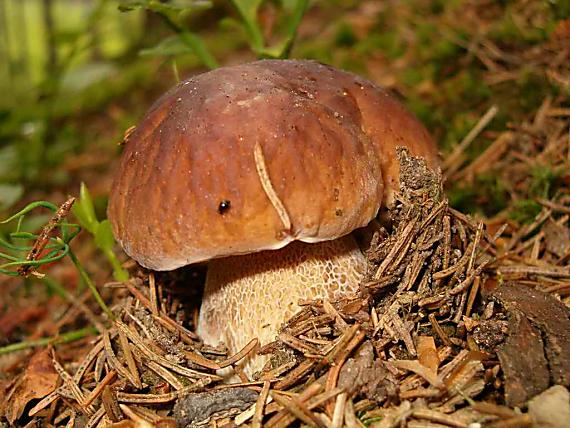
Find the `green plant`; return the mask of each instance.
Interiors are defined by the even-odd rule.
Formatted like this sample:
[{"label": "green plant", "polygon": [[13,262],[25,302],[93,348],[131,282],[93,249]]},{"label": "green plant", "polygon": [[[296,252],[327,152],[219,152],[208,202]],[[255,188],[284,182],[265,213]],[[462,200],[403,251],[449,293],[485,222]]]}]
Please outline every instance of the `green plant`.
[{"label": "green plant", "polygon": [[[150,55],[173,56],[187,54],[194,54],[203,64],[212,69],[217,67],[218,63],[210,51],[202,37],[188,28],[187,21],[189,15],[212,7],[212,2],[205,0],[172,0],[168,1],[152,0],[122,0],[119,5],[120,11],[130,11],[138,9],[143,9],[157,14],[175,34],[164,39],[155,46],[141,51],[141,55]],[[279,41],[270,45],[266,40],[259,16],[261,8],[265,2],[264,0],[232,0],[231,2],[240,18],[239,22],[228,17],[225,21],[244,30],[249,46],[261,58],[283,58],[288,56],[300,23],[308,5],[308,0],[282,0],[278,1],[282,18],[280,27],[281,37]]]},{"label": "green plant", "polygon": [[173,0],[166,2],[155,0],[122,0],[119,5],[119,9],[124,12],[139,9],[145,9],[157,14],[164,22],[175,34],[174,36],[164,39],[157,46],[142,52],[147,54],[172,55],[191,53],[195,54],[203,64],[212,69],[218,66],[217,61],[209,51],[202,38],[184,26],[184,18],[190,13],[203,10],[211,7],[211,2],[199,0]]},{"label": "green plant", "polygon": [[541,211],[542,208],[540,204],[533,200],[528,199],[524,199],[513,202],[509,215],[511,219],[523,224],[528,224],[532,222]]},{"label": "green plant", "polygon": [[[16,228],[8,234],[8,239],[0,238],[0,260],[6,260],[0,266],[0,273],[10,276],[33,276],[44,278],[45,274],[37,271],[41,267],[60,260],[67,256],[69,257],[98,304],[110,319],[115,318],[103,300],[96,287],[80,262],[71,249],[70,242],[82,231],[79,225],[67,222],[66,217],[76,199],[71,198],[59,208],[50,202],[44,201],[39,201],[31,203],[15,214],[0,223],[5,224],[16,221]],[[22,225],[27,214],[38,208],[46,208],[55,214],[50,221],[42,228],[41,233],[37,234],[22,230]]]},{"label": "green plant", "polygon": [[82,227],[90,233],[94,237],[94,241],[96,245],[102,252],[112,266],[114,278],[118,281],[124,281],[128,280],[128,272],[122,267],[113,250],[115,242],[110,223],[108,219],[99,221],[96,216],[92,198],[86,185],[82,183],[80,189],[80,198],[74,205],[73,212]]},{"label": "green plant", "polygon": [[97,329],[93,327],[87,327],[85,328],[64,333],[54,337],[50,337],[16,343],[11,344],[0,348],[0,355],[2,355],[34,347],[38,347],[50,345],[55,345],[75,341],[83,338],[91,334],[97,333]]},{"label": "green plant", "polygon": [[[0,265],[0,273],[11,276],[19,276],[26,272],[37,272],[36,269],[44,265],[58,261],[69,255],[71,250],[69,244],[74,237],[80,232],[80,226],[68,223],[62,214],[58,215],[58,207],[49,202],[43,201],[38,201],[29,204],[23,209],[0,223],[5,224],[17,220],[16,228],[8,234],[8,241],[0,236],[0,245],[6,252],[0,252],[0,258],[7,261]],[[41,207],[53,211],[56,215],[49,225],[44,229],[41,236],[22,230],[22,225],[26,215],[33,210]],[[14,243],[23,241],[34,242],[34,245],[24,245]],[[60,231],[60,236],[51,236],[55,228]],[[40,244],[36,244],[41,239]],[[44,274],[36,274],[41,276]]]},{"label": "green plant", "polygon": [[554,169],[547,165],[537,164],[532,167],[531,172],[532,179],[529,190],[529,194],[537,197],[548,198],[555,183],[559,175]]},{"label": "green plant", "polygon": [[473,183],[470,183],[461,181],[451,184],[447,192],[451,206],[463,212],[474,213],[480,213],[486,216],[493,216],[507,207],[509,202],[509,195],[500,178],[491,174],[483,174],[476,177]]},{"label": "green plant", "polygon": [[272,46],[268,46],[266,41],[258,18],[259,12],[264,0],[232,0],[232,3],[238,12],[242,21],[242,24],[246,31],[251,49],[260,57],[281,58],[288,56],[299,25],[306,10],[308,5],[308,0],[280,0],[282,11],[286,17],[283,29],[283,38],[279,42]]},{"label": "green plant", "polygon": [[[0,119],[0,217],[31,188],[46,189],[68,183],[74,177],[59,166],[70,156],[81,154],[86,143],[94,140],[82,132],[83,123],[78,123],[75,118],[109,103],[112,98],[117,98],[117,86],[122,93],[127,92],[127,80],[140,85],[140,76],[132,76],[134,68],[141,69],[140,64],[126,61],[138,36],[137,16],[126,17],[119,14],[111,0],[98,0],[90,2],[64,2],[67,6],[61,7],[63,2],[49,1],[12,2],[6,11],[6,26],[0,29],[0,39],[6,38],[5,49],[0,49]],[[111,28],[119,23],[119,16],[125,28],[121,33]],[[23,23],[18,20],[19,16],[25,16]],[[49,17],[49,24],[42,21]],[[9,38],[10,33],[18,36]]]}]

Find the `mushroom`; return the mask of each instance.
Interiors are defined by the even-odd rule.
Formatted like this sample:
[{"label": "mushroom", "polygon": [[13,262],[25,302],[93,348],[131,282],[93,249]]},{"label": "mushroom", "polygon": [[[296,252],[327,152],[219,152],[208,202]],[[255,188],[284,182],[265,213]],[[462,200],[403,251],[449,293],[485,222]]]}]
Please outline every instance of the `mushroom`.
[{"label": "mushroom", "polygon": [[[221,68],[187,79],[168,92],[153,105],[142,122],[128,137],[110,197],[108,213],[116,238],[128,255],[150,270],[165,271],[208,260],[209,264],[197,331],[206,343],[216,345],[221,341],[234,353],[256,336],[262,345],[274,340],[280,325],[297,311],[299,299],[336,298],[356,292],[366,269],[366,261],[350,232],[367,225],[377,214],[382,205],[390,205],[398,188],[399,167],[395,147],[404,146],[415,156],[423,156],[432,168],[437,164],[436,146],[422,124],[385,90],[358,76],[309,60],[263,60],[247,64]],[[249,361],[249,374],[260,368],[264,361],[258,357]]]}]

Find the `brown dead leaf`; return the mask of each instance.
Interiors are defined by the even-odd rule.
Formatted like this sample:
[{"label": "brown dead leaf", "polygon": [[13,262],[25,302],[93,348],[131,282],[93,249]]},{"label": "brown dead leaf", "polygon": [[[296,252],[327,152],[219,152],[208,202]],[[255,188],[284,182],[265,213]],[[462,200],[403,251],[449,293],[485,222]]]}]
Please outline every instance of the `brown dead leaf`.
[{"label": "brown dead leaf", "polygon": [[428,369],[424,366],[417,360],[391,360],[389,363],[401,370],[413,372],[423,378],[433,386],[437,388],[443,388],[444,386],[443,382],[432,371]]},{"label": "brown dead leaf", "polygon": [[567,228],[551,220],[545,225],[543,229],[545,233],[545,241],[547,250],[559,257],[563,257],[570,248],[570,229]]},{"label": "brown dead leaf", "polygon": [[437,370],[440,362],[439,361],[437,350],[435,344],[434,338],[430,336],[417,336],[417,343],[418,357],[420,364],[429,369],[435,374],[437,374]]},{"label": "brown dead leaf", "polygon": [[508,336],[503,344],[497,347],[496,351],[505,377],[505,400],[508,406],[520,406],[527,400],[548,388],[552,384],[570,386],[570,311],[562,302],[548,294],[519,283],[506,282],[495,290],[491,297],[500,304],[508,314],[509,318]]},{"label": "brown dead leaf", "polygon": [[[13,387],[15,383],[15,379],[10,379],[8,380],[4,380],[0,381],[0,397],[6,397],[8,393]],[[4,401],[0,401],[0,416],[5,414],[6,412],[7,403]]]},{"label": "brown dead leaf", "polygon": [[4,415],[11,425],[22,415],[25,408],[30,401],[34,399],[42,398],[54,391],[57,386],[59,377],[53,366],[51,358],[48,349],[35,352],[24,371],[9,390],[6,396],[6,403],[4,409]]}]

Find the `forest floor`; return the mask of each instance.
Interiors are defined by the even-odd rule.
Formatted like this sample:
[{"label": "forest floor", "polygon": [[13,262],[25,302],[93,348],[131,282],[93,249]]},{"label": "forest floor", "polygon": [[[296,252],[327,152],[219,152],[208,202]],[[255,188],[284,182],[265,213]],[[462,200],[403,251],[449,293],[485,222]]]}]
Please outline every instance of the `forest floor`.
[{"label": "forest floor", "polygon": [[[262,349],[273,361],[256,379],[248,379],[240,370],[240,362],[257,349],[255,340],[235,356],[201,344],[193,330],[200,302],[203,268],[189,268],[166,274],[152,274],[122,256],[123,267],[129,271],[129,281],[113,281],[108,263],[89,234],[82,232],[73,242],[73,252],[105,300],[109,313],[102,311],[75,265],[68,258],[25,272],[31,279],[3,278],[0,299],[0,410],[0,426],[76,425],[81,426],[170,426],[191,424],[229,427],[239,425],[282,427],[294,424],[322,427],[466,427],[475,422],[487,427],[562,426],[569,416],[570,368],[570,20],[560,18],[543,2],[463,2],[461,7],[429,7],[418,1],[396,7],[390,2],[363,1],[339,15],[334,7],[311,8],[302,24],[292,57],[310,57],[363,74],[396,92],[428,127],[440,144],[443,159],[441,174],[427,170],[419,160],[400,152],[402,188],[388,224],[380,228],[367,253],[369,271],[358,298],[334,302],[304,302],[301,311],[284,326],[276,341]],[[66,159],[57,167],[72,178],[67,185],[31,189],[24,202],[47,200],[63,203],[81,181],[88,183],[97,213],[101,213],[117,156],[115,146],[94,144]],[[126,112],[146,105],[173,81],[110,101],[103,115],[91,112],[65,119],[66,123],[81,123],[84,131],[110,141],[125,129]],[[214,371],[231,365],[242,378],[241,384],[223,385]],[[225,62],[234,63],[252,59],[248,53],[233,52]],[[418,170],[425,179],[417,185]],[[37,223],[47,223],[45,214]]]}]

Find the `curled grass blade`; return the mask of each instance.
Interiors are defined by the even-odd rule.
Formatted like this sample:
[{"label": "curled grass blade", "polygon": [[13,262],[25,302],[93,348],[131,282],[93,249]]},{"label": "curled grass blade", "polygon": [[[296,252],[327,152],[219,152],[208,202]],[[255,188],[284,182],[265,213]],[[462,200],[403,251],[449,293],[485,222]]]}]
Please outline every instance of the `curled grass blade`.
[{"label": "curled grass blade", "polygon": [[[16,220],[18,221],[15,231],[9,234],[11,240],[24,240],[33,242],[32,246],[19,246],[0,238],[0,246],[19,254],[13,254],[0,253],[0,259],[8,260],[8,262],[0,265],[0,273],[10,276],[27,276],[34,273],[36,268],[58,261],[69,256],[79,273],[82,279],[87,285],[95,299],[101,308],[112,321],[114,316],[103,300],[96,287],[83,267],[71,250],[69,243],[81,230],[80,225],[68,223],[65,218],[68,214],[76,198],[70,198],[60,207],[45,201],[39,201],[31,203],[15,214],[0,223],[4,224]],[[54,212],[54,216],[43,228],[39,234],[32,233],[20,230],[24,216],[39,207],[48,209]],[[57,230],[60,236],[50,236]]]},{"label": "curled grass blade", "polygon": [[10,217],[0,222],[0,224],[5,224],[10,222],[16,219],[21,219],[23,216],[37,208],[41,207],[46,208],[54,212],[58,210],[57,206],[47,201],[37,201],[29,204],[24,208]]}]

